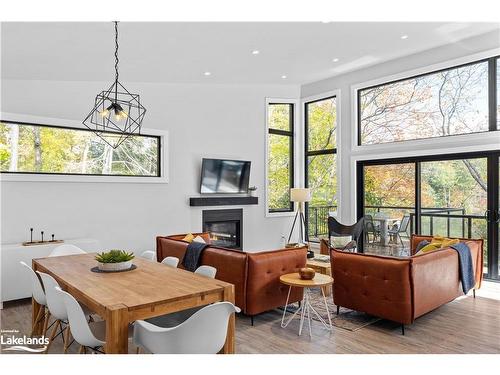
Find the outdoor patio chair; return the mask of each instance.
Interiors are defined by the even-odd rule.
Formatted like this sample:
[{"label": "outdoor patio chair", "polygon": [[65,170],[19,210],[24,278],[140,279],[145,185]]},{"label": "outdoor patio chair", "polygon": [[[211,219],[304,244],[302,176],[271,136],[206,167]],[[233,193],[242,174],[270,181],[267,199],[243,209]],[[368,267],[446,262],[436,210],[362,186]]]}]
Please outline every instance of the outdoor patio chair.
[{"label": "outdoor patio chair", "polygon": [[410,216],[408,215],[404,215],[400,223],[400,225],[395,224],[392,228],[388,230],[388,234],[392,237],[390,238],[396,238],[396,243],[398,238],[401,243],[404,250],[405,246],[402,239],[401,234],[406,234],[407,237],[407,231],[410,221]]}]

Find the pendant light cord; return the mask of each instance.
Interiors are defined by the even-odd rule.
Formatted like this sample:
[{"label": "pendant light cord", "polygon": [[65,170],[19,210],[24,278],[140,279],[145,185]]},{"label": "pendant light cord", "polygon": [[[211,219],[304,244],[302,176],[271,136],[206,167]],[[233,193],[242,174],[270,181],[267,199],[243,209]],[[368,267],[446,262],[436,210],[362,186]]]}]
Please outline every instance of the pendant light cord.
[{"label": "pendant light cord", "polygon": [[117,97],[118,81],[119,77],[118,66],[119,61],[118,54],[118,50],[119,46],[118,41],[118,21],[114,21],[115,27],[115,102],[117,101]]}]

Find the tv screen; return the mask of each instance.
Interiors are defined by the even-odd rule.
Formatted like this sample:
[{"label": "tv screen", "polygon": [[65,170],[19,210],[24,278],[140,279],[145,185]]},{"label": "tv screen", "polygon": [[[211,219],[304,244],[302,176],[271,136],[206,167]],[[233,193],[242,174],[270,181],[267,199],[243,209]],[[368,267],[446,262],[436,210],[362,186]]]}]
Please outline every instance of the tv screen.
[{"label": "tv screen", "polygon": [[211,159],[204,159],[202,160],[201,183],[200,193],[204,194],[215,193],[247,193],[248,189],[250,172],[250,161]]}]

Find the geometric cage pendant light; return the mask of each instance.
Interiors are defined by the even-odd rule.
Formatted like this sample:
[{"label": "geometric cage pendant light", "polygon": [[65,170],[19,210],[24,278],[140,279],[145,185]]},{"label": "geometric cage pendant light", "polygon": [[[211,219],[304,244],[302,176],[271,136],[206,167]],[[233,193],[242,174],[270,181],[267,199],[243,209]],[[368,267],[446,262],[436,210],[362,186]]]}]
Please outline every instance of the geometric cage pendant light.
[{"label": "geometric cage pendant light", "polygon": [[140,95],[130,93],[119,81],[118,62],[118,22],[114,20],[115,30],[115,78],[114,82],[109,89],[98,94],[95,99],[94,107],[83,121],[83,124],[89,129],[93,131],[108,144],[112,147],[116,148],[129,137],[140,133],[142,123],[146,110],[140,102]]}]

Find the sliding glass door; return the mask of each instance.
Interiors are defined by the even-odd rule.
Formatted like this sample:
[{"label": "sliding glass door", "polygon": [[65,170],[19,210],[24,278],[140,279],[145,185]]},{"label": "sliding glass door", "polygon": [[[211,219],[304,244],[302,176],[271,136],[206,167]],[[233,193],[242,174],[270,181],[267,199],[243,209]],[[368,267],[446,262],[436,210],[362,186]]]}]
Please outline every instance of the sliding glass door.
[{"label": "sliding glass door", "polygon": [[484,271],[487,278],[499,279],[499,251],[500,245],[499,222],[500,218],[499,203],[499,153],[486,152],[484,153],[445,155],[402,159],[364,161],[358,163],[358,186],[363,187],[359,191],[358,202],[363,202],[358,208],[358,217],[365,217],[365,240],[363,244],[363,251],[389,255],[408,255],[409,245],[409,236],[413,233],[437,236],[484,239]]}]

